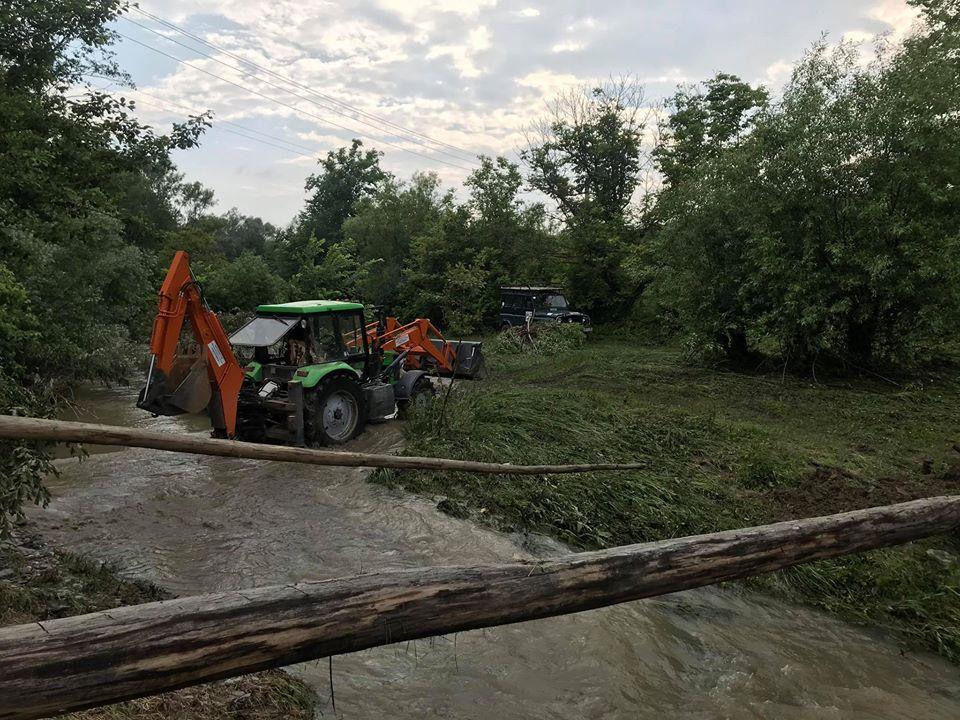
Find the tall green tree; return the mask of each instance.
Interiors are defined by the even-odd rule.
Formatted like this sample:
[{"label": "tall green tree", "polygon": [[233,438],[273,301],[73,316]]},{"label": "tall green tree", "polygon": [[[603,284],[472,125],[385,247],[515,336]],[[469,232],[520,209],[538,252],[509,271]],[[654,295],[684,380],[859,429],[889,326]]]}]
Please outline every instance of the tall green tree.
[{"label": "tall green tree", "polygon": [[900,46],[880,46],[878,58],[865,68],[855,46],[816,44],[796,69],[780,101],[758,115],[749,136],[702,162],[661,195],[657,209],[661,222],[654,254],[660,261],[656,289],[676,309],[685,329],[735,356],[765,354],[806,369],[827,361],[856,368],[923,359],[952,334],[960,313],[960,188],[955,181],[960,168],[960,16],[956,0],[923,0],[921,26]]},{"label": "tall green tree", "polygon": [[681,181],[686,173],[693,172],[704,161],[714,157],[726,147],[737,142],[748,132],[757,113],[767,105],[769,98],[767,90],[762,87],[753,87],[735,75],[719,73],[704,83],[680,88],[666,104],[669,116],[660,126],[660,139],[653,153],[653,157],[666,183],[673,185]]},{"label": "tall green tree", "polygon": [[350,147],[329,152],[326,158],[320,161],[321,170],[307,178],[306,188],[311,194],[304,209],[296,220],[299,227],[326,246],[341,241],[344,222],[355,215],[358,204],[364,199],[372,197],[388,178],[388,174],[381,169],[379,163],[382,153],[377,150],[363,150],[363,143],[358,139],[354,139]]},{"label": "tall green tree", "polygon": [[587,90],[577,90],[560,97],[550,108],[549,114],[532,130],[528,148],[521,155],[529,167],[528,182],[533,189],[543,192],[555,202],[566,224],[567,282],[576,303],[600,319],[618,317],[633,299],[636,290],[629,275],[622,270],[632,232],[628,207],[639,186],[643,166],[642,137],[647,115],[641,85],[627,79]]},{"label": "tall green tree", "polygon": [[[151,304],[154,251],[177,221],[174,201],[180,188],[169,152],[194,146],[207,121],[204,116],[176,126],[163,136],[135,120],[130,103],[95,90],[76,91],[87,72],[126,81],[108,52],[114,34],[106,28],[127,6],[118,0],[12,0],[0,6],[0,198],[0,314],[8,318],[3,336],[12,347],[0,349],[0,410],[50,414],[67,384],[86,379],[119,379],[128,371],[131,334],[146,331]],[[44,498],[40,474],[46,467],[46,456],[36,447],[5,442],[0,447],[0,523],[19,511],[20,502]],[[137,211],[149,197],[148,212]]]}]

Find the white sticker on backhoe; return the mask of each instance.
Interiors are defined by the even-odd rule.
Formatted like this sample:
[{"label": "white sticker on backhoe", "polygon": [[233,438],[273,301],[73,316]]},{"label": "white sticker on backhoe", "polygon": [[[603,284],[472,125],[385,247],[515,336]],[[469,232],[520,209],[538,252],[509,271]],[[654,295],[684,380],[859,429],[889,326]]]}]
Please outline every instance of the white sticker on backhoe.
[{"label": "white sticker on backhoe", "polygon": [[402,334],[396,338],[395,343],[397,345],[404,345],[409,342],[410,338],[409,334]]},{"label": "white sticker on backhoe", "polygon": [[222,367],[225,363],[225,359],[215,341],[211,340],[207,345],[207,347],[214,359],[218,367]]}]

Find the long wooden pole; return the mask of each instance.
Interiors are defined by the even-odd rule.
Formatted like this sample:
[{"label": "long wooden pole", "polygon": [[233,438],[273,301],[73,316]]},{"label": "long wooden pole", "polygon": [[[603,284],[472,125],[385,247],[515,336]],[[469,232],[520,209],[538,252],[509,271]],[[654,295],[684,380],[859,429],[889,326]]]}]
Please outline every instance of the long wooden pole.
[{"label": "long wooden pole", "polygon": [[0,438],[58,442],[73,442],[147,448],[195,454],[301,463],[326,466],[418,469],[496,474],[533,475],[581,473],[600,471],[623,471],[648,467],[648,463],[603,463],[560,465],[516,465],[509,463],[493,463],[426,457],[409,457],[390,455],[266,445],[120,427],[107,425],[0,415]]},{"label": "long wooden pole", "polygon": [[412,639],[571,613],[774,571],[802,563],[906,542],[960,527],[960,496],[933,498],[833,515],[579,554],[537,562],[504,565],[428,568],[197,596],[0,629],[0,718],[22,720],[86,708],[297,662]]}]

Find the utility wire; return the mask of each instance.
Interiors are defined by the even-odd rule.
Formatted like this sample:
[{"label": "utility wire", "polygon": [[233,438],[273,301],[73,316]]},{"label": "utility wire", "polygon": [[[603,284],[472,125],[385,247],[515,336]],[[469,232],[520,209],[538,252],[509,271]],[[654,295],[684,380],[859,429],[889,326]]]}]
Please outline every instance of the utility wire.
[{"label": "utility wire", "polygon": [[[212,125],[215,129],[225,124],[247,133],[252,133],[292,147],[307,151],[311,157],[316,157],[322,154],[321,150],[297,143],[278,136],[274,135],[227,120],[215,118]],[[151,98],[154,102],[143,101],[135,97],[135,101],[175,114],[172,109],[160,103],[166,103],[185,112],[199,116],[202,112],[182,104],[163,99],[153,94],[144,91],[138,88],[131,88],[132,92]],[[101,78],[101,76],[87,75],[92,78]]]},{"label": "utility wire", "polygon": [[[354,117],[340,111],[322,104],[308,97],[299,94],[286,87],[273,82],[248,71],[225,62],[216,57],[181,42],[147,26],[127,18],[123,18],[129,22],[183,48],[207,58],[248,78],[270,86],[303,101],[309,102],[323,109],[345,117],[373,128],[381,132],[386,132],[398,135],[398,139],[405,140],[423,147],[426,151],[445,155],[461,162],[465,162],[464,158],[443,150],[432,147],[417,138],[400,136],[388,128],[383,128],[359,118]],[[353,133],[357,133],[356,128],[345,126],[324,118],[325,122],[336,125]],[[374,141],[385,143],[389,142],[375,136],[371,136]],[[451,165],[451,163],[439,158],[429,158]],[[185,61],[180,60],[189,66],[199,69]],[[132,40],[129,36],[118,33],[123,37]],[[476,163],[475,159],[466,161]],[[414,151],[401,148],[408,152]]]},{"label": "utility wire", "polygon": [[[243,75],[317,106],[323,109],[367,126],[379,131],[397,135],[396,131],[367,121],[311,99],[298,94],[288,88],[263,78],[252,72],[223,61],[215,56],[197,49],[150,27],[124,16],[124,20],[164,39]],[[467,159],[444,150],[432,147],[422,140],[415,137],[397,136],[403,139],[424,147],[427,151],[442,154],[461,162],[478,163],[474,158]],[[286,81],[292,84],[299,85],[293,81]],[[307,91],[313,93],[308,87]]]},{"label": "utility wire", "polygon": [[[261,139],[232,128],[214,124],[212,128],[233,134],[251,141],[256,142],[282,150],[306,158],[315,158],[319,153],[311,151],[310,153],[303,152],[292,147],[285,146],[271,141]],[[173,112],[173,111],[161,105],[146,101],[139,100],[136,102],[167,112]],[[249,130],[245,128],[246,132],[257,132]],[[288,142],[281,139],[280,142],[284,143]]]},{"label": "utility wire", "polygon": [[[189,62],[122,33],[118,32],[117,34],[127,40],[209,76],[270,101],[288,108],[296,112],[313,118],[325,123],[345,130],[351,133],[356,133],[356,130],[319,115],[312,113],[248,87],[201,68]],[[437,162],[469,172],[472,172],[474,168],[463,166],[438,158],[429,156],[389,141],[368,136],[367,138],[410,154],[415,155],[432,162]]]},{"label": "utility wire", "polygon": [[[405,133],[418,136],[432,143],[449,148],[469,157],[474,163],[476,155],[470,151],[391,121],[387,118],[363,110],[351,104],[319,91],[230,51],[190,32],[182,27],[135,6],[131,9],[151,19],[202,44],[272,76],[349,110],[378,122],[392,127]],[[125,17],[123,18],[144,28],[151,29]],[[345,115],[353,119],[360,120],[354,116]],[[327,108],[344,115],[343,113],[331,108]]]}]

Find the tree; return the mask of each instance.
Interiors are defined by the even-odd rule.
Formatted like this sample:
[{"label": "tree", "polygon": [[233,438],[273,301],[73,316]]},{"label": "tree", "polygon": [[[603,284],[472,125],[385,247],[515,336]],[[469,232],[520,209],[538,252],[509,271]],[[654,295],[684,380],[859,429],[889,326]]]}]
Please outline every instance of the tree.
[{"label": "tree", "polygon": [[642,137],[648,111],[644,108],[642,87],[628,78],[588,90],[579,89],[562,96],[550,106],[548,115],[533,128],[522,156],[529,167],[528,183],[554,200],[566,223],[567,283],[576,303],[601,320],[619,316],[634,299],[637,289],[622,270],[632,232],[633,220],[626,211],[638,187],[643,166]]},{"label": "tree", "polygon": [[749,129],[758,112],[767,105],[769,97],[765,88],[750,86],[735,75],[720,73],[701,84],[681,88],[665,105],[670,115],[660,126],[661,138],[653,152],[653,157],[667,184],[674,185],[681,181],[685,172],[691,172],[702,162],[715,156],[724,148],[739,141]]},{"label": "tree", "polygon": [[408,262],[413,238],[426,233],[438,220],[441,210],[442,197],[439,177],[433,173],[415,173],[409,182],[403,183],[392,180],[383,183],[375,195],[358,203],[356,215],[344,222],[343,235],[353,242],[358,258],[365,262],[374,261],[378,262],[376,273],[370,274],[361,289],[362,296],[377,306],[393,307],[398,303],[403,267]]},{"label": "tree", "polygon": [[923,25],[899,47],[880,47],[877,59],[865,68],[853,46],[816,44],[796,69],[780,101],[756,117],[752,131],[738,143],[721,148],[660,195],[656,211],[661,222],[653,255],[658,259],[657,292],[675,308],[686,331],[721,346],[732,357],[762,354],[805,369],[826,361],[853,368],[923,360],[949,337],[960,315],[960,189],[955,180],[960,170],[960,66],[954,61],[960,48],[960,12],[956,0],[923,0]]},{"label": "tree", "polygon": [[272,272],[263,258],[247,250],[234,261],[224,263],[207,274],[204,279],[205,297],[216,311],[253,310],[257,305],[281,301],[286,294],[283,281]]},{"label": "tree", "polygon": [[362,141],[354,139],[350,147],[329,152],[326,158],[320,161],[321,171],[308,177],[305,190],[312,193],[305,208],[299,215],[296,223],[300,230],[319,240],[324,247],[338,242],[343,238],[342,229],[345,221],[354,216],[358,203],[363,199],[373,197],[376,192],[389,177],[380,167],[379,163],[382,153],[376,150],[362,151]]},{"label": "tree", "polygon": [[[121,0],[12,0],[0,6],[0,194],[0,252],[5,270],[0,273],[4,315],[3,342],[16,344],[14,352],[0,354],[0,412],[21,408],[38,415],[52,414],[70,384],[88,379],[115,380],[123,378],[130,367],[131,336],[148,330],[156,250],[177,221],[167,189],[175,188],[171,150],[193,147],[208,122],[201,116],[177,125],[165,136],[141,124],[131,115],[132,103],[88,87],[80,94],[73,88],[90,72],[126,82],[107,49],[114,36],[107,26],[127,7]],[[0,533],[25,499],[43,500],[40,474],[48,468],[48,457],[39,446],[7,442],[0,444],[0,468],[5,479],[0,495]]]}]

